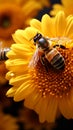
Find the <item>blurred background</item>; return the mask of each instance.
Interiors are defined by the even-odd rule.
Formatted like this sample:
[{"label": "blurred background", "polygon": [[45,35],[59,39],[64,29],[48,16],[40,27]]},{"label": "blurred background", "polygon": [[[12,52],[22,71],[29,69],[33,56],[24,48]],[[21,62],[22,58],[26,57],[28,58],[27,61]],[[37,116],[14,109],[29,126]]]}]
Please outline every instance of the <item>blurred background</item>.
[{"label": "blurred background", "polygon": [[[5,63],[2,61],[0,61],[0,121],[0,130],[64,130],[68,129],[69,130],[73,130],[73,120],[69,120],[65,119],[62,115],[59,119],[57,119],[55,123],[50,123],[44,122],[46,123],[40,123],[39,120],[38,116],[34,111],[24,107],[23,102],[24,101],[18,102],[14,102],[12,98],[7,98],[6,95],[7,90],[11,87],[8,82],[5,78],[5,75],[7,71],[5,67]],[[0,0],[0,48],[4,49],[5,48],[9,48],[14,41],[13,40],[11,36],[17,29],[25,29],[25,27],[29,26],[29,21],[33,18],[37,18],[35,19],[41,20],[42,16],[46,13],[50,15],[50,11],[52,10],[54,4],[58,4],[56,3],[62,4],[61,1],[61,0],[24,0]]]}]

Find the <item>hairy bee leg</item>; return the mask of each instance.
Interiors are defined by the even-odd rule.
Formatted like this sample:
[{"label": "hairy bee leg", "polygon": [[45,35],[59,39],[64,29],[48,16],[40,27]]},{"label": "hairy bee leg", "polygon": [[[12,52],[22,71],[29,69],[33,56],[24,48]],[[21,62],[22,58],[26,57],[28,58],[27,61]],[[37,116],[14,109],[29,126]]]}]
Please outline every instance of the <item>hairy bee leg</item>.
[{"label": "hairy bee leg", "polygon": [[41,59],[40,60],[43,66],[45,67],[47,73],[48,71],[48,65],[46,64],[45,57],[43,56],[39,58]]}]

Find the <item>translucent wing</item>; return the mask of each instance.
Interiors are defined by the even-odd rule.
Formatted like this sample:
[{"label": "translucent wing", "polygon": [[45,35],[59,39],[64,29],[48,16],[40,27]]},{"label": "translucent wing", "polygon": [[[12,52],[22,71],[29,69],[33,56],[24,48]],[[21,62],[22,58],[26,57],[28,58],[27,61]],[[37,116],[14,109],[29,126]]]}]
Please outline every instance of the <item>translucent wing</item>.
[{"label": "translucent wing", "polygon": [[70,38],[64,37],[57,37],[51,38],[47,37],[45,38],[49,41],[52,41],[53,45],[55,43],[56,44],[65,46],[67,49],[67,46],[73,42]]},{"label": "translucent wing", "polygon": [[31,68],[35,68],[40,58],[39,53],[39,49],[36,49],[36,50],[33,56],[32,57],[31,61],[29,62],[29,66],[27,67]]}]

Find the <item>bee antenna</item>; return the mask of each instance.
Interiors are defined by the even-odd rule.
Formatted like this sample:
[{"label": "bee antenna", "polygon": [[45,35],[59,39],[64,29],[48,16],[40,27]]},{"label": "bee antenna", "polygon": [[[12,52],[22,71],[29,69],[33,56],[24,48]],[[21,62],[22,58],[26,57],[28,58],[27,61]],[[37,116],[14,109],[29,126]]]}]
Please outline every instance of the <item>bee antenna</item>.
[{"label": "bee antenna", "polygon": [[[33,36],[33,37],[28,40],[30,41],[36,36]],[[38,35],[38,32],[35,34]]]}]

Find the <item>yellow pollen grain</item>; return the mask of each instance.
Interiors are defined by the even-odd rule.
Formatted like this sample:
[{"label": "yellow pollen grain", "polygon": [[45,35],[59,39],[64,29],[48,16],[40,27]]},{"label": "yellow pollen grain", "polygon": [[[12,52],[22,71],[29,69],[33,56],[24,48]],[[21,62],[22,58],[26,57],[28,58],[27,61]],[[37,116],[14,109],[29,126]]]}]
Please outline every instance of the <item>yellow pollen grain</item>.
[{"label": "yellow pollen grain", "polygon": [[44,90],[40,89],[39,88],[39,92],[42,92]]},{"label": "yellow pollen grain", "polygon": [[50,92],[50,89],[46,90],[49,92]]}]

